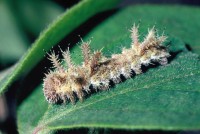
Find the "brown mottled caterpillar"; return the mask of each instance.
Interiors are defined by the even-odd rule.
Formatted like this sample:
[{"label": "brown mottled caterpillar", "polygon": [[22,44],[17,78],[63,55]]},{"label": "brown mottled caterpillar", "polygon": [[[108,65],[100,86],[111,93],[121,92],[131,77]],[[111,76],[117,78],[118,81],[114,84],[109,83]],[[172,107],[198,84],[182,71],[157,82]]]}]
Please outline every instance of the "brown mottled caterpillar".
[{"label": "brown mottled caterpillar", "polygon": [[[62,52],[64,59],[67,64],[67,68],[64,68],[59,61],[58,57],[55,53],[49,54],[49,58],[52,62],[55,69],[54,71],[50,71],[44,78],[44,88],[43,86],[44,95],[49,103],[56,103],[60,101],[65,103],[69,100],[74,104],[76,96],[82,101],[84,97],[84,93],[89,93],[92,89],[99,90],[105,90],[109,89],[110,85],[110,81],[113,81],[114,85],[122,81],[120,75],[122,75],[127,79],[131,77],[132,73],[138,74],[142,73],[141,66],[143,65],[148,66],[152,61],[157,62],[163,65],[167,64],[168,60],[167,59],[170,55],[166,48],[161,44],[166,40],[166,36],[156,36],[154,27],[148,31],[148,35],[147,35],[142,43],[139,42],[138,35],[138,26],[134,25],[131,30],[131,40],[132,38],[131,48],[127,49],[123,48],[122,53],[118,54],[113,54],[110,59],[102,55],[101,51],[96,51],[92,53],[90,50],[90,41],[86,42],[82,41],[81,47],[84,60],[85,61],[79,66],[74,65],[70,57],[69,47],[66,51]],[[93,87],[91,90],[91,86]]]}]

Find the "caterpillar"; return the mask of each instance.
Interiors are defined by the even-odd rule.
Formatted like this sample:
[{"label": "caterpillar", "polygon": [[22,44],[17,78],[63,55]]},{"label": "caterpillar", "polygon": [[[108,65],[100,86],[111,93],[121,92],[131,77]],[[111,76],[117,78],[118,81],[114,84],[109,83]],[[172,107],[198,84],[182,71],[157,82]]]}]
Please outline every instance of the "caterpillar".
[{"label": "caterpillar", "polygon": [[121,54],[113,54],[110,58],[103,56],[101,50],[91,52],[90,47],[91,40],[86,42],[82,41],[81,48],[83,57],[83,61],[82,65],[76,65],[72,62],[70,54],[69,48],[65,51],[61,50],[64,60],[66,63],[67,67],[64,67],[61,63],[57,55],[53,52],[49,54],[49,59],[53,63],[54,71],[51,71],[46,74],[45,75],[43,87],[44,95],[47,101],[52,104],[58,103],[60,101],[63,103],[69,102],[75,103],[76,98],[83,102],[85,92],[86,93],[90,93],[91,90],[106,90],[110,88],[110,80],[115,84],[121,83],[121,75],[127,79],[131,78],[133,72],[136,74],[141,74],[142,72],[141,66],[143,65],[147,66],[153,62],[156,62],[162,65],[166,65],[168,62],[167,58],[170,56],[167,47],[163,46],[163,42],[165,41],[167,37],[163,35],[159,36],[157,35],[154,27],[148,31],[148,33],[142,42],[139,41],[138,29],[139,27],[134,24],[130,31],[131,32],[130,36],[132,40],[130,49],[123,48]]}]

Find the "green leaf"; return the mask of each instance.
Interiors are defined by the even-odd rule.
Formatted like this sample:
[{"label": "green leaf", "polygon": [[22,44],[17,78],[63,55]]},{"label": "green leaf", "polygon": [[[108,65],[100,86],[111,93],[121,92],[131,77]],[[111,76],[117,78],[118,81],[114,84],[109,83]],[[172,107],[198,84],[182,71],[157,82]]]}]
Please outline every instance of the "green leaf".
[{"label": "green leaf", "polygon": [[[30,134],[32,133],[35,126],[37,126],[38,122],[43,115],[47,109],[48,108],[48,104],[46,100],[44,99],[43,92],[41,92],[42,86],[40,86],[35,89],[30,97],[24,100],[25,103],[21,105],[23,105],[23,107],[21,107],[21,109],[18,122],[18,131],[21,133],[25,133],[23,134],[30,133]],[[34,103],[34,107],[32,104]],[[29,105],[30,103],[31,105]]]},{"label": "green leaf", "polygon": [[8,64],[12,63],[16,61],[24,54],[27,49],[28,40],[26,38],[17,26],[18,26],[15,19],[13,15],[9,9],[7,3],[4,1],[0,1],[0,40],[0,64]]},{"label": "green leaf", "polygon": [[[119,84],[107,91],[95,93],[89,97],[82,103],[78,101],[75,106],[71,104],[65,105],[48,105],[43,95],[41,84],[33,93],[24,100],[18,108],[17,117],[18,129],[20,133],[27,133],[38,132],[47,133],[51,131],[62,129],[70,129],[84,127],[86,128],[91,127],[121,129],[151,129],[174,130],[191,130],[200,129],[200,107],[198,106],[200,102],[199,86],[200,76],[200,65],[198,55],[192,53],[187,51],[183,42],[176,38],[171,38],[177,35],[172,31],[180,30],[172,24],[165,23],[172,28],[166,29],[166,33],[170,35],[169,41],[171,41],[170,50],[172,52],[179,52],[167,66],[160,66],[156,68],[151,68],[146,72],[124,82]],[[147,32],[147,28],[153,26],[155,22],[159,22],[156,26],[162,33],[162,25],[164,25],[165,19],[173,20],[177,17],[181,18],[180,15],[173,15],[170,13],[168,17],[166,10],[170,12],[193,10],[194,9],[186,7],[156,6],[138,6],[133,6],[120,11],[99,25],[88,34],[86,38],[90,38],[93,37],[91,45],[94,50],[104,47],[103,51],[105,55],[109,56],[113,53],[119,53],[121,46],[128,47],[131,41],[130,39],[128,30],[134,22],[138,22],[141,18],[140,31],[142,34]],[[72,48],[72,57],[74,62],[78,63],[82,60],[78,54],[80,53],[80,47],[77,45]]]},{"label": "green leaf", "polygon": [[20,21],[26,29],[27,30],[34,35],[38,35],[47,25],[59,15],[64,12],[64,9],[55,3],[54,2],[45,0],[46,1],[34,0],[19,0],[16,2],[12,3],[16,8],[16,14],[20,20]]},{"label": "green leaf", "polygon": [[99,12],[109,9],[113,7],[120,2],[118,1],[120,0],[109,0],[111,1],[103,0],[99,1],[87,0],[83,0],[60,16],[45,30],[41,33],[39,37],[32,45],[32,46],[16,65],[14,70],[0,81],[0,93],[4,92],[11,83],[18,78],[29,72],[43,57],[45,53],[43,49],[47,51],[48,50],[54,45],[57,43],[68,34],[78,26],[85,21],[90,17]]}]

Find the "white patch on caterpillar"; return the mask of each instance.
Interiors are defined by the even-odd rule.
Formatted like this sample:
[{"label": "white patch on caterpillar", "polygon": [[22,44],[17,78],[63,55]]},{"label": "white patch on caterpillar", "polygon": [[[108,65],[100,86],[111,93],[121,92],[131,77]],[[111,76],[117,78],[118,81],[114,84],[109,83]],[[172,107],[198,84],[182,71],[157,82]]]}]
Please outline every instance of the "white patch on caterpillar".
[{"label": "white patch on caterpillar", "polygon": [[157,62],[162,65],[166,65],[169,61],[167,59],[170,55],[166,47],[161,44],[166,40],[166,37],[162,35],[160,36],[155,36],[155,31],[154,27],[151,29],[149,31],[143,42],[139,42],[138,27],[134,25],[131,29],[131,38],[132,40],[130,49],[123,48],[121,54],[113,54],[110,59],[106,57],[99,51],[91,52],[90,47],[91,41],[85,42],[82,40],[81,48],[84,60],[82,65],[78,66],[74,65],[71,59],[69,48],[64,52],[61,50],[65,61],[67,65],[67,68],[63,67],[60,62],[57,55],[53,52],[52,54],[48,54],[50,59],[53,64],[55,71],[51,71],[45,75],[43,87],[44,95],[48,102],[54,104],[61,101],[65,104],[68,100],[75,104],[76,96],[82,101],[84,97],[84,91],[89,94],[92,89],[96,90],[108,90],[110,87],[110,80],[115,84],[122,82],[121,75],[127,79],[131,78],[133,70],[137,74],[142,74],[141,66],[143,65],[147,66],[153,62]]}]

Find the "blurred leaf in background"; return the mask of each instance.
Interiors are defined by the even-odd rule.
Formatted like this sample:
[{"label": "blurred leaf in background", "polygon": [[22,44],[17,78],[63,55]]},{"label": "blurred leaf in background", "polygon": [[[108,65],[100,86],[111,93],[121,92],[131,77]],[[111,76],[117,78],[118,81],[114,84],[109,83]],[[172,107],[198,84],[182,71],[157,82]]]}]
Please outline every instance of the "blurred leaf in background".
[{"label": "blurred leaf in background", "polygon": [[23,30],[19,28],[15,18],[13,15],[13,14],[9,8],[8,3],[3,0],[1,0],[0,3],[0,43],[0,63],[3,67],[4,66],[7,64],[13,63],[14,62],[20,58],[27,49],[27,47],[29,43],[27,38],[23,32],[20,30]]},{"label": "blurred leaf in background", "polygon": [[63,8],[57,4],[49,0],[21,0],[15,1],[13,0],[13,6],[15,6],[17,11],[16,14],[19,20],[24,27],[28,32],[34,36],[36,36],[46,27],[47,27],[50,22],[51,22],[59,15],[63,12],[64,12],[64,8]]},{"label": "blurred leaf in background", "polygon": [[[48,24],[64,11],[64,9],[57,4],[51,1],[45,0],[41,1],[37,0],[17,0],[19,1],[11,0],[1,0],[0,3],[0,58],[0,64],[2,67],[6,67],[8,65],[13,63],[19,59],[25,52],[30,44],[31,39],[34,39],[44,28],[48,26]],[[31,36],[26,36],[29,35]]]}]

